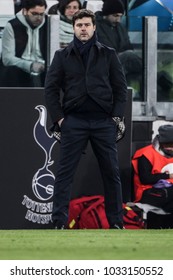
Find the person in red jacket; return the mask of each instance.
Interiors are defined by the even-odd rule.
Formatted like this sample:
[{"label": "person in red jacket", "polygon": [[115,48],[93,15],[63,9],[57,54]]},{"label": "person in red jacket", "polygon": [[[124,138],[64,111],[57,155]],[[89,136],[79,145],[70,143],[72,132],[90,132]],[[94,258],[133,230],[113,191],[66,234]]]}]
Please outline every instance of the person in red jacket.
[{"label": "person in red jacket", "polygon": [[132,160],[132,163],[134,171],[134,183],[135,201],[144,203],[159,207],[168,212],[173,212],[173,125],[161,125],[158,130],[159,134],[154,138],[152,144],[138,150],[135,153]]}]

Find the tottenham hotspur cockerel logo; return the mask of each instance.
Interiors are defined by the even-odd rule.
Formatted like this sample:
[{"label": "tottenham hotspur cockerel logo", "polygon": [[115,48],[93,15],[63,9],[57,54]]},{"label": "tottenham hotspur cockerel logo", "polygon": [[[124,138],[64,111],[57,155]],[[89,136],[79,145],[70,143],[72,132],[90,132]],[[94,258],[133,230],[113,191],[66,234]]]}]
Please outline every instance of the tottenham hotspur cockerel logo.
[{"label": "tottenham hotspur cockerel logo", "polygon": [[53,191],[54,179],[55,179],[54,175],[49,169],[50,166],[55,162],[51,160],[51,155],[52,149],[56,141],[53,137],[48,134],[46,127],[47,117],[47,113],[46,109],[43,105],[39,105],[35,107],[39,112],[39,117],[34,127],[34,131],[33,132],[35,141],[41,148],[44,151],[45,155],[45,160],[44,165],[40,168],[38,170],[34,176],[33,179],[32,184],[32,188],[34,193],[37,198],[43,201],[45,201],[49,199],[53,196]]},{"label": "tottenham hotspur cockerel logo", "polygon": [[52,202],[45,202],[51,199],[53,195],[54,185],[55,176],[49,168],[55,162],[51,158],[51,153],[54,145],[57,141],[53,137],[53,136],[48,134],[46,126],[47,122],[47,110],[43,105],[39,105],[34,108],[39,111],[39,116],[37,120],[33,129],[33,133],[34,139],[40,148],[44,151],[45,157],[43,164],[37,171],[33,177],[32,182],[32,189],[34,194],[37,199],[37,201],[31,199],[25,194],[23,199],[22,204],[26,206],[27,212],[25,218],[26,219],[34,223],[43,224],[48,224],[51,220],[52,206]]}]

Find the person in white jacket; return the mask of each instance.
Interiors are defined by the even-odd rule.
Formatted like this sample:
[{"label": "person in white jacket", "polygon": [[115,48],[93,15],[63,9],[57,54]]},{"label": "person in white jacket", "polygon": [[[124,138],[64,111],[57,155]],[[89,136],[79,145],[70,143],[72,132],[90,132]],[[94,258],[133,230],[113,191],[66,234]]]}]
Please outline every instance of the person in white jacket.
[{"label": "person in white jacket", "polygon": [[74,33],[72,21],[73,16],[76,12],[82,8],[81,1],[79,0],[61,0],[58,2],[59,3],[54,5],[48,10],[48,14],[51,15],[58,14],[60,15],[59,30],[59,34],[60,48],[63,48],[67,46],[73,39]]},{"label": "person in white jacket", "polygon": [[5,27],[3,34],[2,41],[2,65],[3,65],[1,73],[1,79],[4,86],[18,86],[16,87],[25,86],[43,86],[44,84],[45,69],[46,49],[46,27],[45,12],[47,5],[45,0],[23,0],[22,3],[22,12],[19,12],[14,19],[10,20]]}]

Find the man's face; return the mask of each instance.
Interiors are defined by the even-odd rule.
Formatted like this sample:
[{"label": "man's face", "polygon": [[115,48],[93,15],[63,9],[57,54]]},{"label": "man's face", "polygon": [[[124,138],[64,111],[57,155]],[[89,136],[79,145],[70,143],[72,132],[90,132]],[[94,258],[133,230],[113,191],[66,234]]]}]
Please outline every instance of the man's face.
[{"label": "man's face", "polygon": [[121,21],[121,19],[123,15],[122,13],[115,13],[117,14],[113,14],[109,15],[106,17],[108,21],[109,21],[113,24],[115,24]]},{"label": "man's face", "polygon": [[167,150],[172,150],[173,152],[173,143],[164,143],[163,142],[162,147]]},{"label": "man's face", "polygon": [[31,26],[35,27],[39,26],[42,22],[45,14],[45,7],[43,6],[35,6],[35,7],[28,10],[24,9],[23,8],[23,13],[25,16],[27,21]]},{"label": "man's face", "polygon": [[75,22],[74,27],[74,32],[77,38],[81,41],[85,43],[86,42],[91,38],[92,38],[93,35],[96,28],[96,27],[97,26],[93,25],[92,20],[90,17],[85,17],[81,19],[77,19]]},{"label": "man's face", "polygon": [[160,147],[161,149],[167,156],[172,157],[173,157],[173,143],[160,143]]}]

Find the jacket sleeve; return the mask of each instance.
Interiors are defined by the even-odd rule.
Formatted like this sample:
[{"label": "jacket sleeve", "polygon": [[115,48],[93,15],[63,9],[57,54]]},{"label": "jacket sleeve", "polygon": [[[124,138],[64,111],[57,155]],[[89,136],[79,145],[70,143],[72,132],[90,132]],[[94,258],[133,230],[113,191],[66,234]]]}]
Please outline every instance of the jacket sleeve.
[{"label": "jacket sleeve", "polygon": [[163,173],[158,173],[152,174],[152,165],[148,159],[143,155],[142,156],[138,158],[138,170],[139,176],[141,183],[145,185],[149,185],[156,184],[159,180],[164,179],[169,179],[169,174]]},{"label": "jacket sleeve", "polygon": [[4,29],[2,40],[2,60],[4,65],[7,66],[15,66],[19,68],[28,73],[30,73],[30,69],[31,67],[32,61],[30,61],[17,57],[15,53],[15,43],[14,32],[12,27],[10,23],[7,23],[6,27]]},{"label": "jacket sleeve", "polygon": [[57,50],[55,54],[49,69],[46,76],[45,83],[45,89],[44,94],[47,107],[47,108],[49,112],[53,123],[55,123],[64,117],[60,99],[60,94],[62,89],[64,72],[63,70],[63,66],[61,60],[61,50]]},{"label": "jacket sleeve", "polygon": [[127,99],[127,92],[128,94],[127,88],[127,84],[124,72],[116,51],[112,49],[112,53],[110,63],[110,83],[112,88],[113,96],[113,105],[112,114],[113,118],[115,116],[122,118],[124,115],[125,107]]}]

